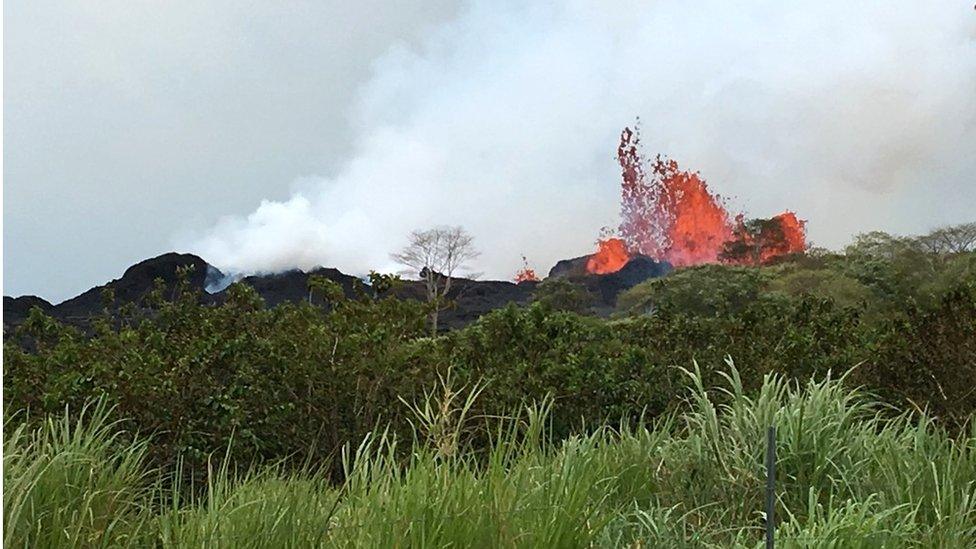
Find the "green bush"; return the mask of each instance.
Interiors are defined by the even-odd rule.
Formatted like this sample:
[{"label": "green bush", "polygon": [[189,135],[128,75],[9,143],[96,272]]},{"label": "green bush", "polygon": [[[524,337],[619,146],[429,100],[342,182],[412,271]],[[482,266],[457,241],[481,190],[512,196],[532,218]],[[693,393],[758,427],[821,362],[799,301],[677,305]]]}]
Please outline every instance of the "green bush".
[{"label": "green bush", "polygon": [[855,278],[833,269],[792,269],[784,272],[772,280],[769,285],[769,290],[791,296],[813,295],[831,299],[840,306],[855,307],[860,307],[871,301],[873,296],[870,289]]},{"label": "green bush", "polygon": [[[411,431],[409,411],[400,399],[415,400],[449,369],[462,384],[486,383],[474,413],[486,417],[499,415],[523,404],[552,397],[551,426],[554,436],[566,437],[642,412],[651,418],[681,406],[686,379],[677,370],[698,361],[707,386],[722,382],[717,372],[729,354],[741,364],[742,384],[755,391],[766,374],[775,373],[801,380],[846,372],[857,365],[850,382],[864,385],[900,408],[926,408],[947,425],[962,425],[976,409],[976,394],[970,390],[976,371],[976,293],[966,280],[934,305],[909,300],[894,314],[863,323],[864,307],[838,305],[833,299],[805,292],[795,295],[764,289],[795,267],[784,265],[760,269],[713,267],[686,270],[639,288],[660,291],[666,303],[651,314],[608,320],[559,311],[544,303],[495,310],[466,328],[431,338],[425,328],[425,304],[362,292],[358,298],[346,299],[324,282],[313,288],[327,300],[324,307],[305,303],[266,308],[252,289],[235,284],[220,306],[205,306],[185,288],[167,302],[158,293],[131,314],[97,320],[89,335],[64,326],[36,311],[4,348],[4,401],[11,410],[30,410],[31,418],[81,407],[92,396],[103,396],[132,433],[155,437],[147,457],[154,465],[169,466],[179,457],[192,477],[206,477],[209,457],[230,447],[229,458],[240,463],[284,459],[292,463],[330,463],[337,478],[343,473],[334,459],[342,446],[385,424],[400,436]],[[693,292],[696,285],[715,290]]]},{"label": "green bush", "polygon": [[618,298],[617,306],[619,310],[639,313],[659,309],[699,316],[722,316],[739,312],[757,300],[768,283],[767,270],[750,267],[737,267],[721,265],[704,265],[675,271],[667,276],[646,281],[621,294]]},{"label": "green bush", "polygon": [[[833,379],[798,383],[777,375],[767,376],[754,391],[748,391],[736,367],[721,369],[721,385],[711,390],[696,367],[679,372],[689,389],[681,392],[688,408],[655,421],[605,428],[564,439],[554,438],[549,429],[550,400],[513,410],[499,418],[480,418],[463,410],[485,396],[443,380],[427,397],[410,403],[419,429],[403,438],[379,429],[346,448],[341,458],[345,481],[336,485],[315,469],[287,472],[280,467],[216,468],[200,490],[186,492],[163,485],[177,470],[152,471],[140,460],[145,446],[120,443],[126,436],[96,412],[96,421],[55,421],[29,431],[22,423],[5,442],[4,545],[12,547],[369,547],[761,547],[763,534],[766,428],[776,427],[776,544],[787,547],[972,547],[976,542],[976,429],[952,437],[924,414],[902,414],[892,419],[878,413],[883,405]],[[455,428],[445,433],[452,448],[445,453],[442,438],[421,435],[424,417]],[[471,434],[489,432],[486,445]]]},{"label": "green bush", "polygon": [[544,279],[533,292],[533,302],[539,303],[555,311],[564,311],[582,314],[588,313],[594,301],[594,296],[583,286],[562,277]]},{"label": "green bush", "polygon": [[855,379],[873,389],[901,408],[924,409],[949,425],[962,426],[969,421],[976,410],[976,391],[973,384],[976,379],[976,282],[968,282],[943,296],[937,308],[925,309],[915,305],[906,308],[905,315],[888,320],[879,330],[879,334],[871,347],[872,357],[858,371]]},{"label": "green bush", "polygon": [[423,305],[391,298],[335,301],[329,311],[303,303],[266,309],[251,288],[236,284],[221,307],[202,306],[190,295],[162,304],[152,316],[112,325],[103,321],[92,339],[52,325],[48,319],[35,318],[25,326],[23,334],[40,339],[33,353],[9,344],[5,350],[4,396],[9,406],[41,414],[80,404],[93,395],[104,395],[130,423],[133,431],[155,436],[150,455],[157,464],[168,464],[181,455],[190,471],[202,471],[209,455],[233,441],[232,458],[244,461],[290,457],[301,461],[311,449],[319,461],[329,456],[346,441],[360,437],[380,423],[393,421],[402,410],[394,404],[398,396],[412,397],[415,391],[433,378],[434,373],[416,363],[415,354],[425,332]]}]

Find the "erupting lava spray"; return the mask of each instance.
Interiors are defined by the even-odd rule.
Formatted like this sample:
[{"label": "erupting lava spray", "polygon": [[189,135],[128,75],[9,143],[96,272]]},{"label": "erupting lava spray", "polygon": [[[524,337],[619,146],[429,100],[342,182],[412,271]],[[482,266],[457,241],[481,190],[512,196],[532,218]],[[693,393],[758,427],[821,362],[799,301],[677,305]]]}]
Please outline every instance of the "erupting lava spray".
[{"label": "erupting lava spray", "polygon": [[532,269],[528,264],[527,259],[524,255],[522,256],[523,262],[523,268],[516,272],[514,279],[514,283],[531,282],[537,282],[540,280],[534,269]]},{"label": "erupting lava spray", "polygon": [[662,258],[670,245],[667,221],[659,190],[660,181],[648,181],[645,176],[645,159],[641,156],[639,131],[624,127],[617,150],[617,159],[622,171],[621,198],[621,217],[620,234],[630,250],[652,257]]},{"label": "erupting lava spray", "polygon": [[777,247],[765,250],[772,252],[765,256],[760,259],[765,262],[778,256],[793,253],[800,253],[806,250],[806,234],[805,221],[798,219],[794,212],[788,211],[772,218],[777,221],[783,234],[782,240]]},{"label": "erupting lava spray", "polygon": [[629,261],[631,256],[624,241],[619,238],[608,238],[599,241],[599,250],[588,258],[586,266],[588,272],[596,274],[606,274],[618,271]]},{"label": "erupting lava spray", "polygon": [[624,128],[617,151],[617,159],[621,167],[622,185],[621,221],[618,238],[600,239],[598,251],[587,261],[587,271],[597,274],[613,273],[624,266],[633,254],[641,254],[668,262],[677,267],[720,262],[739,264],[763,263],[781,255],[803,251],[806,245],[804,223],[791,212],[785,212],[768,220],[759,220],[757,228],[749,226],[740,214],[733,219],[726,209],[720,196],[711,193],[700,174],[681,170],[676,161],[659,156],[650,164],[641,153],[639,130]]},{"label": "erupting lava spray", "polygon": [[723,246],[722,260],[727,263],[742,265],[760,265],[787,254],[802,252],[806,248],[805,235],[805,222],[798,219],[793,212],[787,211],[772,218],[745,221],[741,215],[737,216],[734,237]]},{"label": "erupting lava spray", "polygon": [[[662,257],[676,267],[717,262],[725,242],[731,238],[733,233],[728,214],[717,196],[711,194],[706,184],[698,174],[680,170],[675,160],[663,159],[659,156],[653,166],[654,184],[651,188],[655,190],[658,207],[653,213],[666,229],[666,247]],[[632,220],[624,217],[621,227],[622,233]],[[637,249],[658,247],[654,244]]]}]

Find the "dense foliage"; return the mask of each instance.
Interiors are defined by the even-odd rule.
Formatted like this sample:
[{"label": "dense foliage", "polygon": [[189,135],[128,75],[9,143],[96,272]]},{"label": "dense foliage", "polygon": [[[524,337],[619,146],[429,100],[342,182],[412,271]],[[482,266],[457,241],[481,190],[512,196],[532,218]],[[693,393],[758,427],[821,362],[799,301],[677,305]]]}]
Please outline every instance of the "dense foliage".
[{"label": "dense foliage", "polygon": [[208,457],[217,452],[240,462],[286,459],[292,462],[332,463],[337,478],[343,474],[334,458],[345,444],[356,442],[379,426],[405,437],[412,429],[408,406],[448,372],[461,384],[484,386],[471,413],[484,417],[498,416],[527,403],[554,398],[550,417],[553,436],[564,437],[642,413],[652,418],[680,406],[687,381],[678,368],[700,363],[707,387],[721,381],[716,373],[728,355],[737,361],[745,390],[754,391],[767,373],[776,373],[800,380],[849,372],[848,383],[863,386],[899,409],[926,409],[945,427],[959,430],[976,408],[976,255],[971,252],[936,253],[908,240],[876,235],[863,236],[843,254],[810,253],[761,268],[714,266],[684,269],[637,286],[621,297],[616,318],[604,319],[578,314],[587,307],[581,289],[556,280],[540,283],[538,299],[529,306],[498,309],[467,328],[432,337],[424,326],[428,311],[423,303],[388,297],[397,280],[378,276],[354,298],[346,298],[329,280],[312,278],[309,291],[324,300],[266,308],[251,288],[236,284],[220,306],[201,306],[191,291],[155,292],[139,311],[97,319],[90,334],[59,324],[37,310],[4,344],[4,398],[7,409],[28,411],[30,419],[79,408],[92,397],[104,397],[130,433],[153,437],[147,453],[152,464],[168,466],[180,458],[191,476],[205,476]]},{"label": "dense foliage", "polygon": [[[146,467],[147,442],[123,440],[103,402],[90,407],[78,420],[64,415],[34,429],[14,428],[4,442],[4,547],[241,547],[266,548],[333,547],[763,547],[764,430],[776,426],[776,543],[785,547],[972,547],[976,542],[976,430],[950,436],[924,414],[884,418],[877,403],[833,380],[796,385],[776,376],[767,377],[755,391],[746,391],[736,369],[723,369],[722,393],[710,393],[697,372],[681,372],[691,388],[682,394],[690,403],[683,413],[628,427],[605,427],[589,434],[556,441],[547,431],[548,400],[506,418],[483,419],[471,414],[473,404],[483,397],[474,386],[463,391],[444,378],[433,393],[411,404],[417,429],[408,439],[377,431],[342,456],[343,484],[334,484],[314,469],[287,472],[279,468],[217,468],[200,491],[180,490],[178,469],[152,470]],[[486,444],[470,436],[484,430],[494,434]]]}]

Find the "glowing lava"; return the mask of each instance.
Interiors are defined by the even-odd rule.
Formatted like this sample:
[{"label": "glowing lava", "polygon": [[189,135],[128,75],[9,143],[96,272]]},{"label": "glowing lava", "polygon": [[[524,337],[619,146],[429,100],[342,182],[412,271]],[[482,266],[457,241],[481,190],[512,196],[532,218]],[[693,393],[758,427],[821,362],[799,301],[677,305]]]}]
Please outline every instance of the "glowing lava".
[{"label": "glowing lava", "polygon": [[717,196],[711,194],[706,184],[698,174],[680,170],[676,161],[658,158],[652,171],[658,183],[655,188],[659,194],[657,201],[659,205],[656,214],[662,217],[661,221],[667,228],[667,246],[662,257],[677,267],[717,262],[725,242],[731,238],[733,233],[728,214]]},{"label": "glowing lava", "polygon": [[724,244],[719,258],[725,263],[737,265],[751,265],[756,266],[765,264],[780,256],[804,251],[806,246],[804,222],[796,218],[794,213],[788,211],[768,219],[751,219],[747,221],[741,215],[737,216],[733,237]]},{"label": "glowing lava", "polygon": [[537,282],[540,280],[539,278],[533,269],[525,269],[517,272],[514,278],[514,282],[518,284],[524,282]]},{"label": "glowing lava", "polygon": [[629,261],[631,256],[624,241],[619,238],[608,238],[599,241],[599,247],[598,251],[589,257],[587,261],[586,268],[588,272],[596,274],[606,274],[615,272],[619,270]]},{"label": "glowing lava", "polygon": [[676,266],[685,266],[718,261],[724,243],[732,237],[733,230],[731,219],[718,196],[712,194],[699,174],[681,170],[676,161],[658,156],[651,166],[649,179],[644,168],[646,161],[640,151],[639,131],[626,128],[622,132],[617,152],[617,158],[622,170],[622,200],[620,234],[632,252],[666,260]]},{"label": "glowing lava", "polygon": [[523,255],[523,268],[516,272],[514,277],[514,281],[516,284],[524,282],[537,282],[540,280],[535,271],[528,266],[527,258]]},{"label": "glowing lava", "polygon": [[617,151],[617,159],[621,168],[622,184],[621,222],[618,237],[601,240],[599,250],[587,261],[587,271],[596,274],[605,274],[617,271],[625,265],[632,255],[640,254],[669,262],[676,267],[723,262],[738,264],[761,264],[786,254],[801,252],[805,249],[805,223],[788,211],[769,219],[744,221],[741,215],[733,217],[729,214],[720,196],[711,193],[700,174],[681,170],[676,161],[659,156],[650,164],[641,153],[639,130],[624,128]]},{"label": "glowing lava", "polygon": [[803,252],[806,248],[806,238],[805,221],[799,220],[793,212],[787,211],[771,219],[779,224],[779,234],[776,242],[762,248],[761,262],[766,263],[775,258],[784,255]]}]

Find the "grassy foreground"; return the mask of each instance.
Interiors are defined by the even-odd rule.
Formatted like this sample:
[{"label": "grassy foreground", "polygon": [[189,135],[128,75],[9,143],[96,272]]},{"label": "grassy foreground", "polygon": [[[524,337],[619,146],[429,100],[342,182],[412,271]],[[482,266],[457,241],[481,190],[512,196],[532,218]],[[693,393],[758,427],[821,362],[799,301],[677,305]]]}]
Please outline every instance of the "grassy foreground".
[{"label": "grassy foreground", "polygon": [[706,392],[697,373],[689,372],[694,385],[686,412],[636,427],[603,430],[557,442],[546,435],[547,403],[525,409],[518,418],[473,418],[466,413],[479,388],[455,392],[447,380],[413,409],[417,435],[406,452],[397,441],[379,431],[340,457],[348,480],[336,487],[314,472],[288,472],[271,466],[240,473],[216,467],[207,487],[180,487],[178,471],[154,471],[145,464],[147,442],[124,442],[104,407],[94,404],[73,419],[53,418],[32,430],[7,420],[4,448],[4,547],[593,547],[762,547],[765,429],[772,424],[778,428],[777,547],[976,547],[976,428],[953,439],[922,414],[892,419],[868,398],[832,379],[795,388],[778,377],[767,377],[758,395],[745,395],[735,369],[730,368],[725,388]]}]

